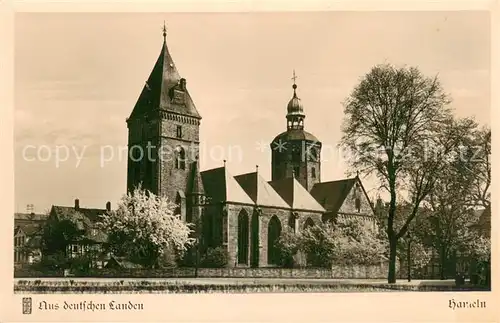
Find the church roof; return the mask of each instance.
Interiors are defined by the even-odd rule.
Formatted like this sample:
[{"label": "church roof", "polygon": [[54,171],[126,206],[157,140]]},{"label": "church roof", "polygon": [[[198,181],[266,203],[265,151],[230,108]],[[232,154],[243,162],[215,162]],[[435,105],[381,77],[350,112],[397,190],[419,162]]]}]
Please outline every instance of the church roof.
[{"label": "church roof", "polygon": [[358,179],[355,177],[351,178],[328,182],[316,183],[313,187],[310,193],[316,200],[319,203],[329,212],[336,212],[340,209],[353,186]]},{"label": "church roof", "polygon": [[310,194],[293,176],[289,178],[281,179],[280,180],[270,181],[269,183],[276,191],[287,203],[292,209],[301,210],[308,210],[312,211],[325,212],[325,210]]},{"label": "church roof", "polygon": [[206,195],[214,202],[230,202],[248,204],[254,204],[251,198],[245,192],[232,175],[228,172],[226,166],[201,172],[202,180]]},{"label": "church roof", "polygon": [[278,207],[285,208],[289,208],[289,206],[281,197],[256,171],[252,173],[244,174],[236,176],[235,179],[247,194],[257,205],[262,206]]},{"label": "church roof", "polygon": [[190,116],[201,119],[201,117],[196,108],[185,86],[186,80],[180,77],[175,64],[169,52],[166,41],[166,34],[164,30],[164,40],[160,54],[146,82],[135,106],[129,118],[141,116],[153,109],[159,109],[183,115]]},{"label": "church roof", "polygon": [[273,142],[278,142],[281,140],[282,142],[303,140],[315,142],[319,143],[319,141],[315,136],[308,132],[302,129],[289,129],[289,130],[282,133],[277,136],[273,139]]}]

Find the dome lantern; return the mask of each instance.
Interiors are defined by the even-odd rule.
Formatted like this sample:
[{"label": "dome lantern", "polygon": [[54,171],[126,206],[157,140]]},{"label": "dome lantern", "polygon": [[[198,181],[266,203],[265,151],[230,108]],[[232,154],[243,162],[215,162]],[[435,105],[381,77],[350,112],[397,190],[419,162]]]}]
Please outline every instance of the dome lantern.
[{"label": "dome lantern", "polygon": [[293,96],[289,102],[287,106],[287,116],[286,114],[287,122],[287,129],[304,129],[304,117],[305,119],[304,109],[301,101],[296,92],[297,86],[295,82],[297,78],[294,69],[292,78],[293,82],[292,89],[293,87]]}]

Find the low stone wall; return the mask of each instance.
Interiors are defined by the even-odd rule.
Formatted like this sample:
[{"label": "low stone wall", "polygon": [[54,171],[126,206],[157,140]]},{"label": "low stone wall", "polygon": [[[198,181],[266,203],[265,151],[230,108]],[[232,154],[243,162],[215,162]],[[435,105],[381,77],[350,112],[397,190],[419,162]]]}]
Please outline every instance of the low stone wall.
[{"label": "low stone wall", "polygon": [[[334,266],[331,270],[325,269],[303,268],[290,269],[286,268],[199,268],[197,271],[197,277],[236,277],[259,278],[286,278],[351,279],[384,279],[387,277],[388,269],[386,262],[379,265],[365,266]],[[91,277],[152,278],[180,278],[195,277],[196,272],[196,268],[168,268],[155,270],[145,269],[126,269],[116,270],[106,269],[96,270],[88,273],[74,276],[81,277]],[[34,276],[28,271],[14,273],[16,278],[39,277],[46,276],[37,271]],[[49,276],[56,276],[52,274]]]}]

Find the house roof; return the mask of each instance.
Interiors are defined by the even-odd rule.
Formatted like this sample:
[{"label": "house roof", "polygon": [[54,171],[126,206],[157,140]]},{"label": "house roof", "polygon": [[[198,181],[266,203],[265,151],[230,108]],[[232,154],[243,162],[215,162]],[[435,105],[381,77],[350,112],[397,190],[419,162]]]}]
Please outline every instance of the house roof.
[{"label": "house roof", "polygon": [[30,236],[36,234],[40,231],[43,224],[48,218],[48,214],[22,213],[14,213],[14,235],[18,234],[21,231],[26,235]]},{"label": "house roof", "polygon": [[258,172],[254,172],[235,176],[235,179],[247,194],[251,198],[253,202],[260,206],[276,207],[285,208],[289,208],[289,206],[277,192],[260,176]]},{"label": "house roof", "polygon": [[478,223],[481,225],[490,225],[491,227],[491,206],[489,206],[484,209],[479,218],[479,219]]},{"label": "house roof", "polygon": [[248,204],[255,204],[252,200],[238,183],[232,175],[228,172],[226,166],[201,172],[202,180],[206,195],[214,202],[230,202]]},{"label": "house roof", "polygon": [[72,207],[53,205],[51,211],[58,217],[64,216],[68,216],[75,219],[77,218],[81,219],[81,214],[92,222],[99,222],[101,219],[101,215],[105,214],[107,211],[106,209],[86,208],[80,208],[76,209]]},{"label": "house roof", "polygon": [[269,183],[275,190],[292,209],[305,210],[315,211],[320,212],[325,212],[325,210],[311,195],[293,176],[289,178],[279,180],[271,181]]},{"label": "house roof", "polygon": [[355,178],[351,178],[328,182],[316,183],[311,190],[311,194],[319,204],[320,204],[329,212],[338,212],[356,181],[358,177],[353,177]]},{"label": "house roof", "polygon": [[111,256],[111,257],[106,266],[106,267],[110,267],[111,265],[111,263],[115,262],[120,268],[129,269],[134,269],[141,268],[143,267],[139,264],[136,264],[130,261],[123,257],[121,257]]},{"label": "house roof", "polygon": [[[147,80],[132,112],[129,118],[140,117],[154,109],[158,109],[189,116],[200,119],[202,119],[196,108],[186,88],[180,84],[181,80],[185,80],[181,78],[167,46],[166,39],[166,34],[164,34],[164,40],[161,51],[153,68]],[[176,101],[176,94],[179,94],[181,99]]]},{"label": "house roof", "polygon": [[472,218],[473,220],[469,223],[469,227],[483,228],[486,229],[491,228],[491,208],[490,206],[486,208],[473,210],[473,214],[474,213]]},{"label": "house roof", "polygon": [[67,219],[75,223],[79,230],[84,230],[84,236],[80,239],[93,242],[102,243],[107,242],[107,233],[97,227],[95,224],[99,223],[101,219],[101,215],[105,214],[108,211],[104,209],[84,208],[80,208],[76,209],[73,207],[60,206],[54,205],[51,210],[51,212],[58,220]]},{"label": "house roof", "polygon": [[26,213],[14,213],[14,220],[29,221],[44,221],[47,219],[48,215],[46,214]]},{"label": "house roof", "polygon": [[16,226],[15,229],[15,234],[17,234],[21,231],[24,232],[25,235],[29,236],[37,234],[41,232],[42,227],[41,225],[33,224],[27,224],[29,225],[24,225]]}]

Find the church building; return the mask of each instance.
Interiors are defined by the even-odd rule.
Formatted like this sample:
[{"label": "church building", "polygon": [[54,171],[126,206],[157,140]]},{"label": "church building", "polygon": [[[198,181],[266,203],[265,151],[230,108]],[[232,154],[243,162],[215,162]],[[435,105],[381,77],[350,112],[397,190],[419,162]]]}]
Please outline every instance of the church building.
[{"label": "church building", "polygon": [[157,195],[164,195],[178,204],[178,211],[185,222],[198,223],[198,232],[201,245],[205,248],[222,246],[229,254],[229,266],[256,267],[276,266],[279,261],[275,243],[284,228],[299,232],[309,226],[332,220],[338,221],[350,217],[362,218],[368,226],[375,226],[374,210],[358,176],[330,182],[321,182],[321,142],[313,135],[305,130],[305,109],[298,95],[294,75],[293,93],[287,107],[285,131],[270,141],[272,152],[272,179],[267,181],[259,172],[258,167],[250,173],[233,175],[224,163],[222,167],[201,171],[199,167],[199,154],[201,116],[189,93],[186,79],[181,77],[167,46],[165,27],[161,52],[131,114],[127,120],[129,153],[126,188],[130,191],[139,185]]}]

